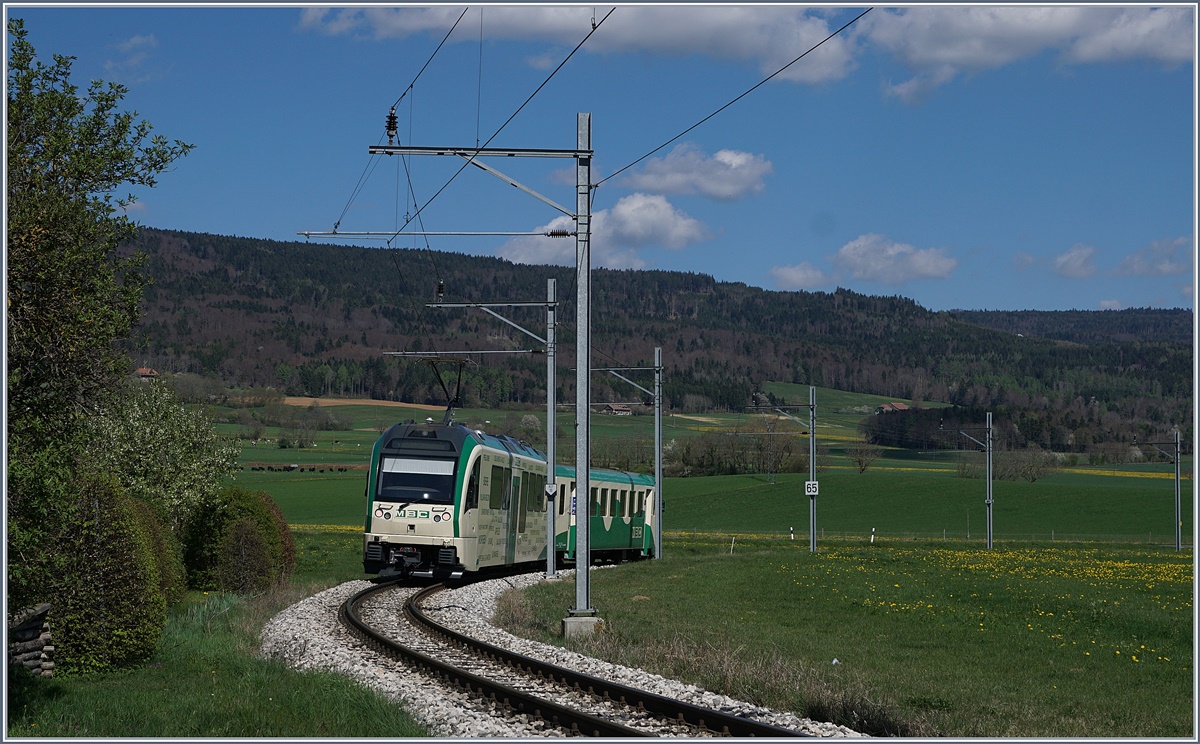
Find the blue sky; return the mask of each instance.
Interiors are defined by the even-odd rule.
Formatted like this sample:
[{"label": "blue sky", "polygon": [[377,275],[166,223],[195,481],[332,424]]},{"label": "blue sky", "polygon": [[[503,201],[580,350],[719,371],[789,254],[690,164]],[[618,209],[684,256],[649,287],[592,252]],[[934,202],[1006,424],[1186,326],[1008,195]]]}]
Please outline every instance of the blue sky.
[{"label": "blue sky", "polygon": [[[852,291],[910,297],[929,309],[1092,309],[1193,306],[1196,256],[1196,22],[1194,5],[1055,7],[944,6],[879,7],[723,112],[641,162],[633,163],[780,69],[866,9],[859,7],[666,5],[614,6],[65,7],[6,5],[7,16],[23,18],[39,57],[73,55],[76,83],[98,78],[128,86],[127,104],[162,134],[197,146],[150,190],[139,193],[131,214],[147,226],[286,240],[306,231],[390,231],[443,188],[421,213],[424,230],[537,232],[560,225],[559,212],[489,175],[445,158],[368,156],[368,146],[384,141],[385,116],[396,101],[400,143],[464,147],[487,141],[602,18],[591,38],[493,140],[491,147],[573,149],[577,112],[591,112],[594,158],[593,265],[689,271],[775,290]],[[429,247],[533,263],[574,264],[574,242],[544,237],[434,237]],[[572,161],[508,158],[487,163],[562,205],[575,205]],[[423,249],[425,239],[402,236],[391,241],[339,240],[338,244]],[[466,8],[467,13],[436,56],[432,53]]]}]

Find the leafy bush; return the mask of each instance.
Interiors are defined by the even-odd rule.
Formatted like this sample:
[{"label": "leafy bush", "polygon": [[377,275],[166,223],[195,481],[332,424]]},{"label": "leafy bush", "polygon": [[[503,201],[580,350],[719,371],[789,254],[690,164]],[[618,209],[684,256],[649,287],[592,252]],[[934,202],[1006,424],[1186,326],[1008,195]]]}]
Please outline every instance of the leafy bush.
[{"label": "leafy bush", "polygon": [[214,501],[194,513],[184,531],[184,554],[189,586],[195,589],[232,591],[240,593],[257,592],[282,581],[291,573],[295,563],[295,548],[290,531],[278,507],[268,493],[228,486],[220,492]]},{"label": "leafy bush", "polygon": [[130,499],[130,503],[148,540],[159,577],[159,585],[168,607],[177,603],[185,596],[187,589],[186,569],[184,565],[182,547],[178,539],[159,517],[157,511],[149,504],[139,499]]},{"label": "leafy bush", "polygon": [[89,421],[92,449],[97,464],[115,474],[129,493],[155,506],[174,529],[188,519],[189,513],[213,498],[219,488],[221,478],[235,470],[237,449],[222,442],[203,412],[185,407],[166,383],[138,381],[128,384],[116,404],[103,410]]},{"label": "leafy bush", "polygon": [[90,475],[77,480],[74,501],[62,504],[69,514],[66,522],[71,528],[61,536],[62,546],[73,559],[71,569],[54,577],[50,590],[52,606],[50,621],[55,643],[56,672],[74,674],[110,671],[140,662],[153,654],[166,621],[166,604],[151,535],[137,500],[123,493],[113,479]]}]

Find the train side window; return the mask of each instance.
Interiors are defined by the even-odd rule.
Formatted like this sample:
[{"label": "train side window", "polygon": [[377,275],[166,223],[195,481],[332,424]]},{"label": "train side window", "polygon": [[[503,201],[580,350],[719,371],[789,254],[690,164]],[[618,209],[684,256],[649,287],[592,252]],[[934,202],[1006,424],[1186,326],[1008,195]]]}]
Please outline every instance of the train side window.
[{"label": "train side window", "polygon": [[524,533],[526,529],[526,523],[527,515],[530,509],[530,489],[532,478],[531,474],[526,473],[521,480],[520,491],[520,500],[518,522],[518,533]]},{"label": "train side window", "polygon": [[632,516],[631,501],[629,497],[629,490],[622,489],[620,493],[622,508],[622,516],[627,518]]},{"label": "train side window", "polygon": [[479,488],[481,461],[477,458],[471,470],[468,482],[466,495],[463,508],[466,510],[477,508],[479,501]]},{"label": "train side window", "polygon": [[489,507],[492,509],[501,509],[504,507],[507,488],[511,477],[511,469],[498,466],[492,466],[491,482],[489,496]]},{"label": "train side window", "polygon": [[564,515],[566,511],[568,488],[566,482],[559,485],[558,512],[559,515]]},{"label": "train side window", "polygon": [[591,497],[590,501],[591,507],[591,516],[599,516],[600,503],[599,490],[597,487],[591,487]]}]

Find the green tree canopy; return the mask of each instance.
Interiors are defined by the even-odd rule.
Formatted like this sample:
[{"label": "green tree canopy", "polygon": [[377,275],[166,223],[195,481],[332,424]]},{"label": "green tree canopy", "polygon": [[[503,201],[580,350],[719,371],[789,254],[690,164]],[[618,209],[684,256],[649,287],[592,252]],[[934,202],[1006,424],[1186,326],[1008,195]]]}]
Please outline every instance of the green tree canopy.
[{"label": "green tree canopy", "polygon": [[[120,107],[126,88],[96,81],[83,94],[70,81],[72,57],[55,55],[50,65],[39,62],[21,19],[10,19],[7,91],[7,369],[8,481],[7,522],[9,602],[16,606],[63,590],[54,583],[74,568],[68,542],[81,528],[82,511],[68,507],[81,501],[80,455],[89,452],[81,423],[113,398],[119,380],[129,372],[129,362],[113,343],[127,337],[136,320],[144,280],[138,272],[140,257],[121,258],[117,246],[134,236],[136,227],[123,211],[135,198],[116,196],[118,188],[155,185],[156,176],[193,146],[151,135],[151,126]],[[135,558],[127,552],[112,556],[114,565]]]},{"label": "green tree canopy", "polygon": [[140,257],[120,258],[116,247],[133,236],[137,227],[124,212],[135,196],[117,197],[116,190],[130,186],[154,186],[156,176],[193,146],[151,135],[151,125],[119,107],[127,89],[95,80],[84,95],[70,81],[72,57],[55,55],[51,66],[38,61],[21,19],[9,19],[10,36],[7,99],[7,177],[8,243],[7,285],[9,438],[31,435],[49,439],[63,436],[74,416],[92,409],[116,378],[128,372],[126,359],[114,348],[113,341],[127,337],[136,320],[144,280],[138,272]]}]

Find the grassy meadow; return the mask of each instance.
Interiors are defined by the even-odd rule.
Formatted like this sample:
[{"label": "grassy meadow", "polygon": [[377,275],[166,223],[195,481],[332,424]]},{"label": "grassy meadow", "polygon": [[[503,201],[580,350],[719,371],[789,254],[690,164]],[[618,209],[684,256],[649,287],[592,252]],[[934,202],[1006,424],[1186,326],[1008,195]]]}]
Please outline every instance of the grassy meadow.
[{"label": "grassy meadow", "polygon": [[[1183,482],[1183,552],[1174,551],[1173,469],[1163,464],[1065,468],[1034,483],[995,482],[994,550],[985,550],[984,482],[956,477],[957,454],[888,450],[862,474],[843,456],[838,443],[854,439],[862,409],[888,400],[818,389],[818,441],[832,445],[818,477],[817,553],[808,551],[809,507],[802,473],[666,479],[664,559],[593,572],[592,596],[606,627],[585,650],[747,699],[876,732],[914,736],[1184,737],[1194,735],[1193,481]],[[9,686],[9,737],[408,737],[428,735],[404,711],[339,677],[296,672],[254,656],[261,625],[283,607],[330,586],[360,577],[366,464],[380,429],[404,418],[441,420],[442,412],[374,403],[322,404],[345,428],[315,433],[316,447],[296,449],[239,439],[241,426],[221,423],[217,428],[242,446],[236,484],[272,493],[294,530],[299,565],[289,585],[266,597],[244,598],[196,593],[172,613],[157,655],[141,668],[111,676]],[[519,632],[560,644],[560,620],[573,604],[573,583],[557,581],[506,599],[503,618]],[[663,434],[667,441],[744,425],[749,413],[666,417]],[[593,439],[651,436],[652,416],[593,416]],[[497,430],[528,412],[457,411],[455,419]],[[807,402],[807,386],[783,386],[771,391],[793,402]],[[568,432],[574,415],[562,414],[558,424]]]},{"label": "grassy meadow", "polygon": [[[666,540],[664,559],[593,572],[591,602],[605,622],[603,633],[576,646],[581,651],[691,682],[743,699],[839,723],[877,735],[977,737],[1182,737],[1194,735],[1193,565],[1191,553],[1156,547],[1100,544],[1014,544],[990,551],[959,542],[901,540],[827,541],[816,554],[797,541],[747,536],[732,540],[703,535]],[[516,632],[563,645],[558,626],[574,601],[574,583],[569,581],[545,582],[505,601],[501,619]]]}]

